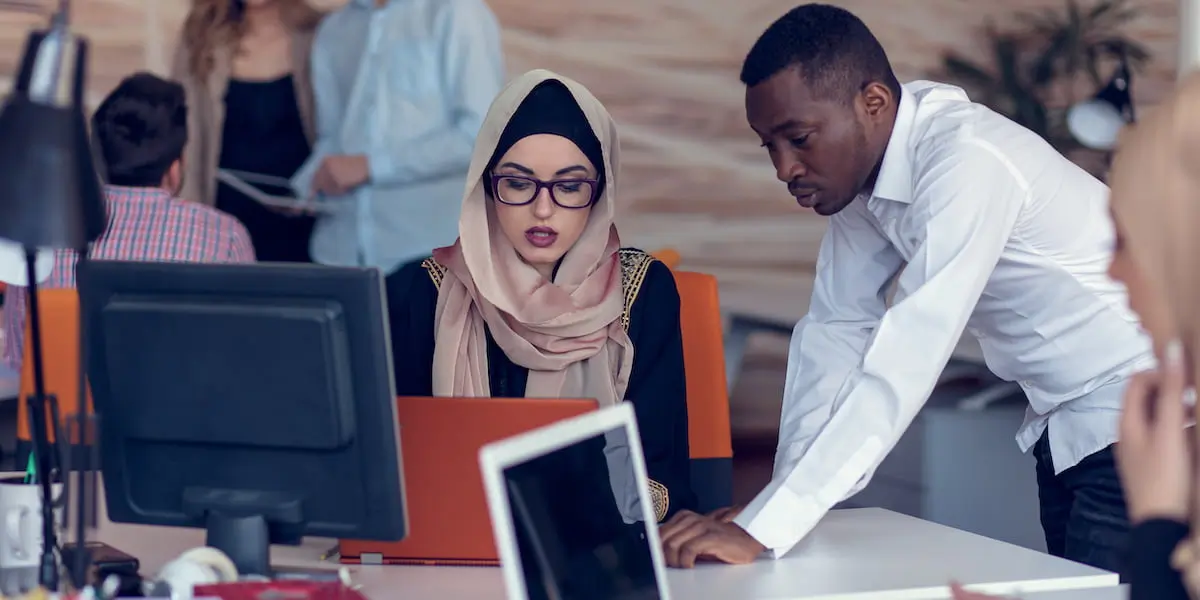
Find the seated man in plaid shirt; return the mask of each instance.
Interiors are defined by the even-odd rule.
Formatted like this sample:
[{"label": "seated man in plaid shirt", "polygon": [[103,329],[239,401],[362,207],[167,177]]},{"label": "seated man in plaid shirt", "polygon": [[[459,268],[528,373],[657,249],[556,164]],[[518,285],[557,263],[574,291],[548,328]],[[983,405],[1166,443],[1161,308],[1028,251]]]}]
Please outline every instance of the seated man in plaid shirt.
[{"label": "seated man in plaid shirt", "polygon": [[[188,140],[186,94],[181,86],[147,73],[139,73],[124,79],[99,107],[92,119],[92,136],[105,164],[105,195],[109,222],[104,234],[92,245],[89,257],[100,260],[163,261],[219,263],[253,263],[255,254],[247,231],[236,219],[211,207],[178,198],[183,173],[182,156]],[[22,359],[27,292],[23,287],[9,286],[4,302],[4,362],[19,372]],[[75,287],[75,251],[61,250],[55,253],[54,267],[44,288]]]}]

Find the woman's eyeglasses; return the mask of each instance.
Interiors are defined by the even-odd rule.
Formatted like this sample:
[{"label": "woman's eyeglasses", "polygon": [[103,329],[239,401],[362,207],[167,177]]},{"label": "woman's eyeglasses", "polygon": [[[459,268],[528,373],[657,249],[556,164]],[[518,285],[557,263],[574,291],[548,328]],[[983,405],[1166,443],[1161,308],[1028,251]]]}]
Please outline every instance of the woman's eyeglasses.
[{"label": "woman's eyeglasses", "polygon": [[491,174],[492,187],[496,200],[509,206],[520,206],[532,203],[537,197],[543,188],[548,189],[552,200],[556,205],[568,209],[580,209],[590,207],[597,199],[598,180],[592,179],[573,178],[544,181],[526,176],[503,174]]}]

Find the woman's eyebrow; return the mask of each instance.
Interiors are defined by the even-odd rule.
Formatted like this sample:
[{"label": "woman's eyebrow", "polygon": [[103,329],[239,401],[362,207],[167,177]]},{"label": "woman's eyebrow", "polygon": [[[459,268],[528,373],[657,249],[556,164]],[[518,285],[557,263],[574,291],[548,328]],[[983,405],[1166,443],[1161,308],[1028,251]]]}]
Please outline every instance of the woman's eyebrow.
[{"label": "woman's eyebrow", "polygon": [[535,172],[531,169],[525,166],[518,163],[512,162],[505,162],[497,167],[497,169],[504,168],[510,168],[521,172],[531,176],[535,175]]}]

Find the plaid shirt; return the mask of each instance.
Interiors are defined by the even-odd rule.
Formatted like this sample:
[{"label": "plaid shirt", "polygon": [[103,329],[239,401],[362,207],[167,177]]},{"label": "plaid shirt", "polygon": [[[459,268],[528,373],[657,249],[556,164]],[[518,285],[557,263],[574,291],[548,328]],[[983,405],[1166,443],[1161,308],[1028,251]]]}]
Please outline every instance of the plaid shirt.
[{"label": "plaid shirt", "polygon": [[[173,197],[163,189],[105,186],[105,192],[109,221],[106,231],[90,248],[89,259],[155,262],[246,263],[255,261],[254,252],[248,232],[236,219],[211,207]],[[23,351],[27,290],[23,287],[10,285],[4,296],[4,362],[15,370],[20,370]],[[55,254],[55,264],[49,277],[39,288],[67,288],[75,286],[77,253],[72,250],[58,250]]]}]

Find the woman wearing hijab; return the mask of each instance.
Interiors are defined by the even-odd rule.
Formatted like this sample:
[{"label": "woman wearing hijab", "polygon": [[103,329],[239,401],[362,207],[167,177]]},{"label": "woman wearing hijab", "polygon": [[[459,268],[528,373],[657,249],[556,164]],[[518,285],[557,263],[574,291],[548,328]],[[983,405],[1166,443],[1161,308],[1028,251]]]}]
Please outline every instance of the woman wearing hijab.
[{"label": "woman wearing hijab", "polygon": [[[395,378],[400,395],[557,398],[596,398],[602,408],[626,400],[634,403],[658,521],[696,504],[690,486],[687,414],[678,293],[670,269],[642,251],[622,248],[614,223],[619,147],[615,123],[597,99],[580,83],[544,70],[534,70],[516,79],[497,96],[477,137],[460,218],[460,237],[454,245],[435,250],[431,259],[401,269],[388,279]],[[606,451],[615,495],[627,519],[638,515],[636,486],[618,473],[628,460],[623,440],[610,439]]]},{"label": "woman wearing hijab", "polygon": [[[1194,456],[1196,429],[1184,399],[1187,388],[1194,388],[1200,365],[1200,96],[1200,73],[1183,80],[1168,100],[1124,134],[1110,174],[1110,207],[1117,232],[1109,276],[1128,287],[1129,304],[1152,339],[1159,369],[1137,375],[1127,386],[1116,455],[1132,528],[1124,573],[1130,585],[1130,600],[1200,600],[1200,468]],[[989,597],[957,590],[955,600],[975,600]]]}]

